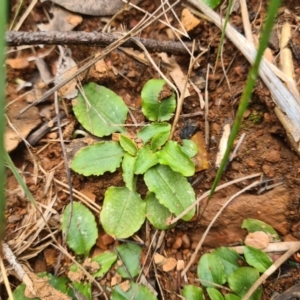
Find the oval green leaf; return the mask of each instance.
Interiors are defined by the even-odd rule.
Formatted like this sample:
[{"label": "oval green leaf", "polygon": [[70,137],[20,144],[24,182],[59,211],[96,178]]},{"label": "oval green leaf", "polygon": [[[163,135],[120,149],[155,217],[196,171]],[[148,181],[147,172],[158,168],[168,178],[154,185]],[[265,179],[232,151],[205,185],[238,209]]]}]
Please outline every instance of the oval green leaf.
[{"label": "oval green leaf", "polygon": [[205,300],[203,293],[203,290],[199,287],[192,285],[185,285],[182,291],[182,296],[187,300]]},{"label": "oval green leaf", "polygon": [[276,231],[269,225],[266,223],[262,221],[255,219],[248,218],[250,219],[245,219],[242,224],[241,228],[245,229],[249,232],[262,231],[268,234],[271,238],[273,242],[278,241],[280,241],[280,238]]},{"label": "oval green leaf", "polygon": [[113,124],[124,124],[128,113],[128,109],[123,100],[116,94],[112,91],[95,83],[88,83],[83,88],[85,96],[80,93],[78,97],[72,101],[74,113],[76,117],[83,127],[94,135],[100,137],[109,135],[115,132],[126,132],[125,128],[121,126],[116,126]]},{"label": "oval green leaf", "polygon": [[124,154],[123,150],[117,142],[102,142],[93,145],[85,147],[78,151],[75,156],[71,164],[71,168],[78,173],[85,176],[96,175],[101,175],[108,171],[113,173],[120,165]]},{"label": "oval green leaf", "polygon": [[121,147],[128,153],[134,156],[135,155],[136,155],[138,149],[137,146],[134,141],[133,141],[128,137],[124,135],[120,135],[119,140]]},{"label": "oval green leaf", "polygon": [[76,291],[76,295],[74,291],[75,297],[72,299],[77,299],[92,300],[92,290],[91,283],[76,282],[72,282],[72,286]]},{"label": "oval green leaf", "polygon": [[189,157],[191,158],[195,156],[198,152],[198,148],[196,144],[191,140],[183,139],[185,140],[182,140],[183,145],[181,147],[182,151]]},{"label": "oval green leaf", "polygon": [[130,154],[126,153],[124,156],[122,163],[122,168],[123,172],[122,174],[125,185],[128,189],[132,191],[135,190],[135,186],[134,173],[136,161],[136,157],[131,156]]},{"label": "oval green leaf", "polygon": [[[259,273],[256,269],[249,267],[240,267],[240,268],[236,270],[229,276],[228,281],[229,286],[234,293],[242,299],[245,295],[256,281],[257,281],[259,277]],[[260,286],[252,295],[249,299],[252,300],[259,300],[262,294],[262,287]]]},{"label": "oval green leaf", "polygon": [[[178,173],[173,171],[170,167],[162,165],[156,165],[147,171],[144,176],[144,179],[149,190],[155,194],[160,203],[169,209],[173,213],[177,216],[181,213],[193,203],[195,202],[195,193],[191,186],[185,177]],[[194,216],[195,212],[195,207],[182,217],[183,220],[188,221]]]},{"label": "oval green leaf", "polygon": [[244,259],[235,251],[229,248],[225,247],[221,247],[216,249],[211,253],[218,257],[222,263],[224,267],[224,270],[226,274],[227,279],[231,273],[240,267],[240,262],[244,261]]},{"label": "oval green leaf", "polygon": [[163,121],[168,120],[171,118],[176,106],[175,94],[172,90],[171,96],[163,99],[164,89],[169,89],[166,83],[163,79],[152,79],[147,82],[143,88],[141,93],[142,103],[142,113],[146,116],[148,120],[155,121]]},{"label": "oval green leaf", "polygon": [[201,1],[211,8],[213,9],[217,7],[220,3],[222,1],[218,0],[201,0]]},{"label": "oval green leaf", "polygon": [[138,152],[135,167],[135,174],[143,174],[150,168],[158,163],[158,158],[157,153],[155,153],[151,150],[149,145],[144,145]]},{"label": "oval green leaf", "polygon": [[151,125],[143,127],[139,132],[137,135],[138,138],[142,139],[142,140],[144,144],[151,140],[155,135],[161,133],[165,133],[169,135],[171,131],[171,125],[168,123],[152,123]]},{"label": "oval green leaf", "polygon": [[68,204],[63,214],[62,219],[62,231],[65,235],[67,232],[67,243],[70,248],[73,249],[76,254],[79,255],[83,254],[84,256],[88,255],[90,250],[95,244],[96,240],[98,236],[98,230],[94,216],[89,209],[82,204],[77,202],[73,202],[73,206],[70,225],[69,222],[69,218],[70,214],[71,204]]},{"label": "oval green leaf", "polygon": [[[202,256],[199,261],[197,271],[198,277],[200,280],[202,285],[206,287],[212,287],[214,282],[214,284],[218,284],[220,285],[225,283],[226,281],[226,276],[223,264],[222,263],[218,257],[213,254],[208,253],[203,255]],[[206,281],[201,281],[201,280],[205,280]],[[212,284],[209,283],[211,282]]]},{"label": "oval green leaf", "polygon": [[142,250],[140,246],[131,243],[127,243],[121,245],[116,248],[118,255],[119,255],[123,265],[117,268],[117,272],[121,275],[122,278],[132,278],[136,277],[139,273],[141,269],[141,256]]},{"label": "oval green leaf", "polygon": [[148,193],[145,200],[146,200],[146,214],[147,218],[152,225],[156,228],[160,230],[166,230],[172,227],[168,224],[171,219],[172,214],[166,207],[159,203],[159,202],[155,196],[155,194],[151,192],[148,192]]},{"label": "oval green leaf", "polygon": [[241,298],[233,294],[226,294],[225,296],[225,300],[241,300]]},{"label": "oval green leaf", "polygon": [[182,175],[187,177],[190,176],[194,175],[195,171],[195,166],[191,159],[184,153],[178,143],[174,141],[168,141],[162,150],[158,151],[157,154],[159,159],[159,163],[164,165],[168,165],[173,171],[181,173]]},{"label": "oval green leaf", "polygon": [[152,138],[150,146],[153,151],[155,151],[157,150],[166,143],[169,137],[169,132],[162,132],[157,134]]},{"label": "oval green leaf", "polygon": [[260,250],[249,246],[245,246],[244,249],[244,255],[247,263],[251,266],[255,268],[260,272],[262,273],[266,271],[273,263],[271,259],[267,254]]},{"label": "oval green leaf", "polygon": [[102,253],[93,257],[92,260],[93,261],[97,262],[99,264],[100,268],[96,273],[92,274],[93,277],[101,277],[106,273],[108,272],[112,265],[116,262],[117,258],[117,256],[115,253],[111,252],[106,252]]},{"label": "oval green leaf", "polygon": [[137,299],[153,300],[157,300],[157,297],[152,294],[152,293],[147,287],[130,281],[129,284],[129,289],[127,290],[123,288],[125,287],[121,288],[118,284],[113,290],[111,296],[111,300],[130,300],[134,299],[139,300]]},{"label": "oval green leaf", "polygon": [[100,219],[103,227],[106,232],[110,235],[117,238],[126,238],[132,236],[135,232],[139,230],[145,219],[146,203],[143,201],[138,193],[134,191],[130,191],[127,187],[110,187],[106,191],[102,210],[100,214]]},{"label": "oval green leaf", "polygon": [[217,289],[212,287],[208,287],[207,290],[207,292],[211,300],[224,300],[224,298],[222,294]]}]

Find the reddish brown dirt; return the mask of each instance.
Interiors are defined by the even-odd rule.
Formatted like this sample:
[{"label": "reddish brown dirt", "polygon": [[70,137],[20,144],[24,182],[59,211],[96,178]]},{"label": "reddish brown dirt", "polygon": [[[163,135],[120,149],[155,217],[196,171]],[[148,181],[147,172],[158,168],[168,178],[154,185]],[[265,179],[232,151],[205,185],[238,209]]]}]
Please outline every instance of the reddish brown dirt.
[{"label": "reddish brown dirt", "polygon": [[[259,218],[272,225],[286,241],[300,238],[299,220],[300,198],[300,161],[298,156],[291,150],[284,131],[274,112],[274,106],[268,89],[258,80],[238,136],[245,132],[247,134],[236,156],[227,169],[222,178],[222,183],[244,176],[260,172],[268,179],[274,179],[276,183],[283,180],[283,186],[258,196],[256,190],[246,193],[238,204],[234,202],[223,215],[211,232],[205,244],[205,250],[218,246],[239,243],[246,233],[240,229],[242,219],[251,217]],[[230,42],[226,41],[224,45],[223,60],[225,69],[232,62],[233,54],[237,54],[227,74],[230,85],[230,91],[225,80],[219,81],[223,78],[222,65],[218,63],[215,73],[210,75],[208,84],[209,102],[210,143],[208,150],[210,157],[211,167],[194,175],[190,182],[197,180],[194,186],[197,196],[210,189],[216,174],[214,163],[224,123],[234,117],[249,69],[249,64]],[[141,106],[140,92],[146,81],[159,76],[154,69],[136,61],[117,49],[105,58],[106,65],[112,65],[129,80],[117,75],[111,70],[105,75],[101,75],[94,69],[83,79],[83,83],[94,81],[111,89],[122,97],[127,105],[136,108],[132,111],[138,123],[145,120],[140,110]],[[44,191],[47,178],[36,166],[40,166],[49,174],[54,169],[54,178],[67,184],[65,167],[63,162],[61,146],[58,140],[48,142],[46,135],[32,150],[32,157],[22,143],[11,155],[16,165],[22,172],[23,177],[36,200],[47,203]],[[230,196],[247,185],[250,181],[240,183],[216,193],[202,219],[195,217],[191,223],[179,222],[177,227],[167,232],[160,252],[172,257],[188,261],[205,228],[218,207]],[[19,233],[18,227],[27,223],[23,220],[28,213],[29,206],[13,175],[7,171],[7,208],[5,213],[7,219],[6,240],[14,245]],[[120,171],[113,174],[105,174],[99,177],[93,176],[87,178],[71,172],[73,188],[95,198],[95,202],[101,206],[106,189],[111,186],[122,186],[123,182]],[[202,47],[211,46],[210,54],[199,59],[199,67],[192,72],[191,79],[195,80],[205,76],[208,62],[214,63],[220,38],[220,31],[210,23],[202,20],[190,37],[199,39]],[[300,276],[299,268],[292,269],[285,267],[282,272],[285,276],[277,273],[264,284],[264,299],[270,299],[274,291],[281,293],[296,283]],[[165,272],[158,270],[165,299],[180,299],[178,295],[185,284],[177,271]],[[21,78],[28,81],[37,72],[33,62],[25,69],[18,70],[7,66],[7,102],[14,101],[21,93],[16,92],[15,78]],[[48,271],[53,272],[59,253],[49,246],[28,260],[34,272]],[[42,9],[43,5],[39,3],[20,29],[29,31],[35,29],[35,24],[47,20]],[[143,17],[134,9],[119,16],[112,26],[117,27],[124,23],[129,30]],[[53,208],[60,213],[69,202],[69,196],[58,183],[52,183],[52,193],[58,196]],[[100,48],[84,46],[71,46],[72,54],[75,61],[79,64],[90,56],[98,52]],[[166,28],[158,23],[154,23],[143,31],[142,37],[167,40]],[[185,100],[182,111],[186,114],[200,110],[198,96],[192,88],[191,96]],[[99,238],[94,253],[115,247],[119,242],[113,243],[104,233],[99,224]],[[92,31],[104,27],[98,18],[85,16],[84,21],[76,30]],[[186,74],[189,66],[189,56],[175,56],[176,60]],[[260,32],[265,6],[261,6],[260,12],[253,25],[254,31]],[[253,15],[258,11],[260,0],[247,1],[249,13]],[[196,262],[188,272],[189,284],[196,283]],[[231,22],[237,29],[242,30],[242,21],[240,15],[232,15]],[[159,1],[144,1],[142,7],[149,11],[153,11]],[[115,270],[111,270],[99,283],[109,286]],[[199,125],[200,131],[204,133],[204,116],[191,119]],[[294,59],[296,82],[300,80],[300,62]],[[142,227],[138,235],[148,244],[146,228]],[[186,120],[181,119],[175,134],[177,140]],[[45,61],[52,67],[56,54],[54,50]],[[295,45],[300,45],[300,35],[298,30],[292,38]],[[285,1],[282,7],[293,8],[297,1]],[[47,103],[52,118],[54,115],[53,102],[51,98]],[[59,228],[59,218],[51,220],[51,226]],[[145,195],[144,183],[140,179],[138,189]],[[62,261],[62,271],[70,263],[67,259]],[[278,18],[278,23],[283,21],[283,8]],[[154,279],[154,270],[150,269],[149,278]],[[67,120],[74,121],[74,117],[71,112]],[[182,7],[178,6],[175,11],[180,15]],[[159,61],[157,54],[152,54],[154,61]],[[168,77],[168,70],[162,66],[162,70]],[[25,50],[23,54],[31,54],[30,50]],[[11,276],[14,285],[19,283]],[[298,25],[291,16],[291,23]],[[24,96],[17,101],[24,102]],[[243,201],[247,204],[247,208],[242,205]],[[71,108],[70,103],[66,102],[67,107]],[[34,178],[35,171],[39,175]],[[128,118],[127,123],[133,122]],[[65,138],[70,139],[71,135]]]}]

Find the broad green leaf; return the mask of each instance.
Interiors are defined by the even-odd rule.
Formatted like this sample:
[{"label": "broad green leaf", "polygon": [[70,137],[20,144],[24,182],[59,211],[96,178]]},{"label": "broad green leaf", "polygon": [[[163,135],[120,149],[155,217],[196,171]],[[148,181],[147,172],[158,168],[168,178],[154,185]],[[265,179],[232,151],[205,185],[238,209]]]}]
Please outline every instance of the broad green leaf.
[{"label": "broad green leaf", "polygon": [[112,91],[95,83],[88,83],[83,88],[85,96],[80,93],[78,97],[72,101],[74,113],[76,117],[83,127],[94,135],[101,137],[109,135],[115,132],[127,132],[123,126],[116,126],[113,124],[124,124],[128,113],[128,109],[123,100],[116,94]]},{"label": "broad green leaf", "polygon": [[[88,300],[92,300],[92,292],[91,283],[76,282],[72,282],[73,289],[76,298],[74,299],[80,299],[79,296],[80,294],[81,298],[83,296]],[[75,288],[75,291],[74,290]],[[76,294],[75,292],[76,291]]]},{"label": "broad green leaf", "polygon": [[[44,277],[46,276],[48,279],[48,281],[51,286],[65,294],[67,294],[69,289],[67,285],[69,283],[69,279],[65,277],[57,277],[49,273],[48,274],[44,273],[45,275],[40,277]],[[38,274],[39,278],[40,276],[40,274]]]},{"label": "broad green leaf", "polygon": [[128,153],[134,156],[135,155],[136,155],[138,149],[137,146],[134,141],[130,139],[130,138],[126,136],[121,134],[119,138],[119,141],[122,148]]},{"label": "broad green leaf", "polygon": [[233,294],[226,294],[224,298],[226,299],[224,300],[241,300],[241,298]]},{"label": "broad green leaf", "polygon": [[[162,165],[157,165],[147,171],[144,176],[144,179],[149,190],[155,194],[160,203],[169,209],[173,213],[177,216],[181,213],[193,203],[195,202],[195,193],[191,186],[185,177],[178,173],[173,171],[170,167]],[[195,212],[195,207],[182,217],[183,220],[188,221],[194,216]]]},{"label": "broad green leaf", "polygon": [[[214,286],[209,282],[213,283],[218,284],[224,284],[226,281],[226,275],[223,264],[217,256],[213,254],[208,253],[203,255],[202,256],[199,261],[197,271],[198,278],[200,279],[202,285],[206,287],[209,287]],[[206,281],[201,281],[201,280],[205,280]]]},{"label": "broad green leaf", "polygon": [[70,248],[73,249],[76,254],[79,255],[83,254],[84,256],[88,255],[90,250],[95,244],[96,240],[98,236],[98,229],[96,224],[94,215],[82,204],[77,202],[73,202],[73,206],[70,225],[69,223],[69,219],[71,204],[68,204],[63,214],[62,219],[62,230],[65,235],[67,232],[67,243]]},{"label": "broad green leaf", "polygon": [[111,300],[137,300],[141,299],[150,300],[157,300],[157,298],[146,286],[140,285],[136,283],[127,281],[129,289],[127,290],[123,285],[122,289],[118,284],[113,290],[111,296]]},{"label": "broad green leaf", "polygon": [[280,238],[276,231],[269,225],[266,223],[262,221],[255,219],[254,219],[248,218],[250,219],[245,219],[242,224],[241,228],[245,229],[249,232],[262,231],[268,234],[272,239],[272,241],[280,241]]},{"label": "broad green leaf", "polygon": [[271,259],[267,254],[260,250],[249,246],[245,246],[244,249],[244,255],[247,263],[251,266],[258,270],[258,271],[262,273],[266,271],[273,263]]},{"label": "broad green leaf", "polygon": [[152,123],[151,125],[143,127],[136,136],[141,139],[144,143],[144,144],[151,140],[154,136],[160,133],[164,133],[170,135],[171,129],[171,125],[168,123]]},{"label": "broad green leaf", "polygon": [[213,9],[215,8],[220,4],[221,0],[199,0],[201,1],[211,8]]},{"label": "broad green leaf", "polygon": [[198,148],[196,144],[191,140],[183,139],[185,140],[182,140],[183,145],[181,147],[182,151],[189,157],[191,158],[195,156],[198,152]]},{"label": "broad green leaf", "polygon": [[154,136],[151,141],[150,148],[151,146],[151,150],[155,151],[157,150],[166,143],[169,137],[169,132],[163,132],[155,135]]},{"label": "broad green leaf", "polygon": [[[41,299],[36,297],[34,298],[29,298],[25,296],[25,293],[26,285],[24,283],[20,284],[14,291],[13,294],[14,300],[39,300]],[[12,300],[10,297],[9,300]]]},{"label": "broad green leaf", "polygon": [[143,201],[138,193],[134,191],[131,191],[125,187],[110,187],[106,191],[102,210],[100,214],[100,219],[103,227],[106,232],[110,235],[117,238],[126,238],[132,236],[135,232],[139,230],[145,219],[146,209],[146,203]]},{"label": "broad green leaf", "polygon": [[92,145],[85,147],[78,151],[75,156],[71,164],[71,168],[78,173],[85,176],[96,175],[101,175],[107,171],[114,172],[120,165],[124,154],[123,150],[117,142],[103,142]]},{"label": "broad green leaf", "polygon": [[122,266],[118,267],[117,271],[122,277],[123,278],[132,278],[136,277],[139,273],[141,269],[141,255],[142,251],[141,247],[135,244],[129,243],[119,245],[116,249],[120,257],[123,264]]},{"label": "broad green leaf", "polygon": [[168,141],[162,150],[158,151],[157,154],[159,159],[159,163],[164,165],[168,165],[173,171],[181,173],[184,176],[190,176],[194,175],[195,171],[195,166],[191,159],[184,153],[178,143],[174,141]]},{"label": "broad green leaf", "polygon": [[[67,294],[69,288],[68,288],[67,284],[69,283],[69,279],[65,277],[57,277],[51,274],[44,272],[36,274],[39,278],[43,278],[47,277],[49,285],[56,289],[64,294]],[[41,299],[37,297],[31,298],[26,297],[25,294],[26,285],[22,283],[13,291],[14,300],[39,300]]]},{"label": "broad green leaf", "polygon": [[212,287],[209,287],[206,289],[209,296],[211,300],[224,300],[224,298],[222,294],[217,289]]},{"label": "broad green leaf", "polygon": [[170,220],[172,215],[171,213],[166,207],[159,203],[159,202],[155,196],[155,194],[151,192],[148,192],[148,193],[145,200],[146,200],[146,216],[147,218],[154,227],[160,230],[166,230],[170,228],[171,226],[167,224]]},{"label": "broad green leaf", "polygon": [[134,191],[135,189],[134,173],[136,161],[136,157],[131,156],[130,154],[126,153],[124,156],[122,163],[122,168],[123,172],[122,174],[125,185],[129,190]]},{"label": "broad green leaf", "polygon": [[116,262],[117,258],[117,256],[115,253],[111,252],[105,252],[93,257],[92,260],[93,261],[97,262],[99,264],[100,268],[97,272],[93,274],[93,277],[101,277],[107,272],[108,272],[112,265]]},{"label": "broad green leaf", "polygon": [[[229,276],[228,281],[229,286],[234,293],[238,296],[242,298],[244,297],[254,283],[258,280],[259,276],[259,271],[251,267],[240,267],[240,268],[236,270]],[[249,299],[250,300],[259,300],[262,294],[262,287],[260,286],[252,295]]]},{"label": "broad green leaf", "polygon": [[187,300],[205,300],[203,293],[203,290],[199,287],[192,285],[185,285],[182,291],[182,296]]},{"label": "broad green leaf", "polygon": [[176,106],[175,93],[170,91],[171,96],[164,98],[164,91],[169,89],[166,82],[162,79],[150,79],[144,86],[141,93],[142,103],[142,111],[149,121],[163,121],[168,120],[171,118]]},{"label": "broad green leaf", "polygon": [[235,251],[226,247],[221,247],[216,249],[211,253],[218,257],[222,263],[224,267],[224,270],[226,274],[227,279],[229,275],[238,268],[240,267],[239,261],[240,262],[244,261],[243,260],[243,258]]},{"label": "broad green leaf", "polygon": [[145,145],[138,151],[137,158],[135,166],[135,174],[143,174],[150,168],[158,163],[158,158],[157,153],[155,153],[151,150],[149,145]]}]

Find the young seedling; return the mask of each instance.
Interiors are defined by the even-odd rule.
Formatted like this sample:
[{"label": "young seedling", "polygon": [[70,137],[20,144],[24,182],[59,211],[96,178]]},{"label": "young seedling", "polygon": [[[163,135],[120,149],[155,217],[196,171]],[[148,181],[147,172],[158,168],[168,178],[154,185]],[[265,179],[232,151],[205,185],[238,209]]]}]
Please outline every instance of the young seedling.
[{"label": "young seedling", "polygon": [[[125,187],[109,187],[106,192],[100,217],[101,224],[106,232],[115,238],[126,238],[131,236],[140,229],[146,218],[157,228],[163,230],[169,228],[169,222],[173,213],[176,217],[195,201],[195,194],[186,177],[192,176],[196,170],[191,158],[197,154],[197,147],[192,141],[184,140],[182,145],[174,141],[167,141],[170,135],[171,127],[166,121],[170,120],[175,109],[176,103],[174,92],[169,88],[164,80],[158,79],[152,79],[146,83],[141,93],[142,103],[142,111],[146,118],[154,123],[142,128],[133,138],[126,130],[125,126],[121,126],[125,121],[128,110],[123,100],[111,91],[94,83],[87,84],[84,88],[84,95],[80,95],[73,103],[74,112],[83,127],[95,135],[100,137],[114,133],[120,132],[118,141],[111,141],[101,142],[81,149],[75,156],[70,167],[75,171],[86,176],[95,175],[101,175],[108,171],[113,172],[121,166]],[[144,201],[136,190],[137,175],[142,175],[149,191]],[[181,218],[188,222],[193,216],[196,210],[192,210]]]}]

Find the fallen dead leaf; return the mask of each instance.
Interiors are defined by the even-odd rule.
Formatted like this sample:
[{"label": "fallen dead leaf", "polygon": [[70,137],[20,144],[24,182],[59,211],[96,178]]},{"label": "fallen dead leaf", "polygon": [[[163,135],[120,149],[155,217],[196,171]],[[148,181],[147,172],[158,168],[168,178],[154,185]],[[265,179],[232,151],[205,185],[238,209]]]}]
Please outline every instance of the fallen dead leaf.
[{"label": "fallen dead leaf", "polygon": [[257,232],[250,233],[246,236],[245,241],[244,240],[245,245],[253,247],[259,249],[263,249],[267,247],[269,245],[270,241],[268,234],[264,232],[260,231],[255,231]]},{"label": "fallen dead leaf", "polygon": [[207,151],[205,146],[205,142],[202,134],[199,131],[191,137],[191,140],[197,145],[198,149],[197,155],[193,157],[192,160],[194,162],[195,166],[195,171],[197,172],[208,169],[210,167],[209,160],[209,155]]},{"label": "fallen dead leaf", "polygon": [[38,108],[33,107],[28,110],[20,116],[18,118],[17,116],[21,110],[27,106],[27,104],[23,102],[16,102],[9,106],[7,111],[7,115],[12,125],[12,126],[7,125],[5,131],[5,149],[9,152],[13,151],[18,145],[21,141],[27,137],[29,133],[41,123],[41,119]]},{"label": "fallen dead leaf", "polygon": [[195,17],[190,11],[188,8],[184,8],[182,12],[181,19],[182,24],[186,30],[188,32],[192,30],[200,24],[200,20]]},{"label": "fallen dead leaf", "polygon": [[171,257],[169,258],[167,258],[167,260],[165,264],[164,264],[162,268],[164,272],[169,272],[173,270],[177,265],[177,260],[175,258]]},{"label": "fallen dead leaf", "polygon": [[27,59],[23,57],[17,57],[19,58],[10,59],[6,59],[6,64],[8,64],[11,68],[16,69],[23,69],[29,66],[29,63]]},{"label": "fallen dead leaf", "polygon": [[52,7],[50,11],[53,15],[53,17],[48,24],[39,24],[37,25],[40,31],[70,31],[75,27],[81,23],[83,19],[80,15],[78,15],[66,10],[59,6],[52,6]]}]

